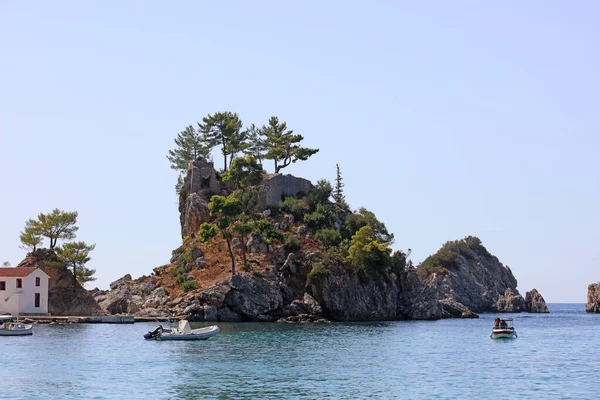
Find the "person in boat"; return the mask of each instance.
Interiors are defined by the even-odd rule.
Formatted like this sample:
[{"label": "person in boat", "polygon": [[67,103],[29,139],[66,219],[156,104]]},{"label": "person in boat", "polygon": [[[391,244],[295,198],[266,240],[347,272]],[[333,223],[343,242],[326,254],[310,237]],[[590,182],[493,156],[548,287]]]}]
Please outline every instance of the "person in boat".
[{"label": "person in boat", "polygon": [[494,321],[494,328],[497,329],[500,327],[500,318],[496,318]]},{"label": "person in boat", "polygon": [[507,328],[507,324],[505,320],[501,320],[500,323],[500,328],[503,329]]}]

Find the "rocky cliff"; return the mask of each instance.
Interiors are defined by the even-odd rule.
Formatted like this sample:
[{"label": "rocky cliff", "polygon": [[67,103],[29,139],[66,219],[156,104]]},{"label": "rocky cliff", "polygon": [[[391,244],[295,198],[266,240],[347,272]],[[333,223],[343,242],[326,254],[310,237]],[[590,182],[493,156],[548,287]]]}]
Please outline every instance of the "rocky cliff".
[{"label": "rocky cliff", "polygon": [[49,289],[48,312],[54,316],[87,316],[103,314],[102,310],[92,296],[78,283],[74,283],[73,275],[70,270],[63,268],[59,268],[47,265],[46,262],[52,262],[57,260],[56,254],[52,250],[46,249],[37,249],[36,251],[28,254],[24,260],[19,263],[17,267],[38,267],[50,276],[49,285]]},{"label": "rocky cliff", "polygon": [[[204,321],[348,321],[459,318],[476,318],[479,312],[548,312],[544,300],[535,288],[523,298],[517,289],[517,282],[510,269],[489,253],[477,238],[471,237],[448,243],[416,268],[406,268],[406,257],[399,253],[400,264],[388,255],[385,262],[377,266],[351,265],[348,260],[348,247],[357,231],[367,224],[375,231],[370,238],[384,243],[392,237],[372,213],[364,210],[354,214],[328,200],[330,195],[322,185],[313,187],[309,181],[289,175],[265,175],[261,184],[255,187],[257,196],[255,210],[243,217],[270,227],[271,238],[256,232],[232,239],[233,252],[237,254],[238,274],[231,277],[231,262],[225,241],[218,237],[204,243],[195,234],[202,222],[211,222],[213,217],[208,213],[208,202],[213,194],[229,195],[233,189],[221,181],[212,164],[204,160],[195,160],[190,166],[181,190],[179,207],[183,245],[174,251],[170,264],[155,269],[151,276],[134,280],[128,275],[112,283],[110,292],[96,290],[92,293],[104,312],[111,314],[133,314],[139,316],[172,316]],[[286,204],[280,203],[284,197],[297,197]],[[242,249],[247,259],[245,267],[240,256]]]},{"label": "rocky cliff", "polygon": [[589,284],[588,288],[586,308],[586,312],[595,313],[600,313],[600,282],[597,283]]}]

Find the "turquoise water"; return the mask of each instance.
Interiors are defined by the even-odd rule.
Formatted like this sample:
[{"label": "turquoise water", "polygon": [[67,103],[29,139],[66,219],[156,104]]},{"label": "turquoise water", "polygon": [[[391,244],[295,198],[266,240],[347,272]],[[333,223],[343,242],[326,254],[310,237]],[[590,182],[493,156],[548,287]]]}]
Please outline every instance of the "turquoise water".
[{"label": "turquoise water", "polygon": [[583,304],[550,304],[551,315],[522,314],[512,315],[520,338],[513,340],[491,340],[489,335],[495,314],[484,314],[477,320],[456,320],[307,325],[267,324],[219,324],[222,332],[208,341],[192,342],[165,342],[145,341],[141,336],[155,324],[111,325],[35,325],[33,337],[0,337],[0,350],[2,357],[0,398],[23,399],[168,399],[218,398],[223,399],[318,399],[329,398],[352,399],[372,398],[439,399],[600,399],[600,315],[585,314]]}]

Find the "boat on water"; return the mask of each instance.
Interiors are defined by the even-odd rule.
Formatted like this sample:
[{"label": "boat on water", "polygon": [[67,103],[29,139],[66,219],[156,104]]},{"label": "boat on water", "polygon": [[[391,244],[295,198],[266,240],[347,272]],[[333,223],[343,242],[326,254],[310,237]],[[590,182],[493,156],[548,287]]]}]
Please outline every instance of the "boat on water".
[{"label": "boat on water", "polygon": [[491,338],[496,339],[513,339],[518,337],[517,333],[514,327],[513,320],[509,318],[510,319],[504,319],[496,318],[494,322],[494,326],[490,335]]},{"label": "boat on water", "polygon": [[[219,327],[215,325],[196,329],[191,329],[189,322],[186,320],[180,320],[176,326],[172,326],[172,320],[163,318],[158,318],[159,325],[152,331],[147,332],[143,337],[147,340],[206,340],[219,333],[220,331]],[[163,326],[164,323],[167,326]]]},{"label": "boat on water", "polygon": [[0,315],[0,336],[25,336],[32,335],[33,333],[32,325],[19,322],[11,322],[13,316],[7,315]]}]

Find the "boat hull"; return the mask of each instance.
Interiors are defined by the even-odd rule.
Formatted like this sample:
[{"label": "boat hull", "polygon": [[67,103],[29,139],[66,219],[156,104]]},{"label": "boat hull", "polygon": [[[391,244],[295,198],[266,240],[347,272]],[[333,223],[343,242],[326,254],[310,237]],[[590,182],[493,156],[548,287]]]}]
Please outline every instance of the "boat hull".
[{"label": "boat hull", "polygon": [[513,339],[517,337],[516,331],[512,330],[498,330],[494,329],[492,332],[491,337],[494,339]]},{"label": "boat hull", "polygon": [[187,333],[170,332],[166,331],[159,335],[155,336],[151,336],[147,334],[145,337],[148,340],[158,340],[162,341],[183,340],[207,340],[220,332],[220,330],[217,325],[193,330],[191,332]]},{"label": "boat hull", "polygon": [[0,336],[28,336],[33,334],[33,330],[31,325],[27,325],[23,328],[17,328],[9,329],[1,328],[0,331]]}]

